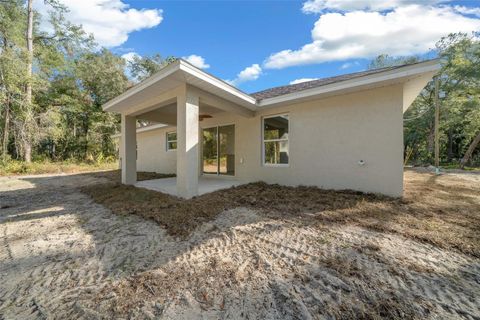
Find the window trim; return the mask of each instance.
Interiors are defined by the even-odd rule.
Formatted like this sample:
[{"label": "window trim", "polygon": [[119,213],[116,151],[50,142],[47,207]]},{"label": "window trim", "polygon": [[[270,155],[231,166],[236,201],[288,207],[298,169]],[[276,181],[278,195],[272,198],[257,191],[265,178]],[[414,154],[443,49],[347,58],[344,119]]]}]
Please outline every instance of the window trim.
[{"label": "window trim", "polygon": [[177,143],[177,148],[178,146],[178,138],[174,140],[169,140],[169,134],[175,133],[176,135],[176,131],[169,131],[167,132],[166,133],[166,150],[167,152],[171,151],[175,151],[178,149],[176,148],[169,148],[169,143],[173,142]]},{"label": "window trim", "polygon": [[[290,116],[288,112],[285,113],[275,114],[261,117],[261,152],[262,152],[261,156],[262,166],[267,167],[290,167]],[[288,118],[288,139],[269,139],[265,140],[264,133],[265,135],[265,119],[274,118],[274,117],[285,116]],[[265,163],[265,142],[281,142],[286,140],[288,143],[287,151],[289,156],[288,157],[288,163],[279,163],[275,164],[271,163]]]}]

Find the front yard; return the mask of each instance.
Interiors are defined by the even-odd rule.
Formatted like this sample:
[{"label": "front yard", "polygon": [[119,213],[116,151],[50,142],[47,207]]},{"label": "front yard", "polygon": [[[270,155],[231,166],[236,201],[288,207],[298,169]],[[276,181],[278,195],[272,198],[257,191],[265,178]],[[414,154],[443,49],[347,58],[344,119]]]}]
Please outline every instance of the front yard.
[{"label": "front yard", "polygon": [[103,173],[57,176],[0,178],[0,318],[92,318],[231,319],[345,319],[480,318],[480,175],[473,173],[459,173],[436,176],[426,172],[405,171],[406,193],[402,200],[348,191],[338,192],[305,187],[291,188],[255,183],[209,194],[186,201],[152,191],[117,184],[118,173]]}]

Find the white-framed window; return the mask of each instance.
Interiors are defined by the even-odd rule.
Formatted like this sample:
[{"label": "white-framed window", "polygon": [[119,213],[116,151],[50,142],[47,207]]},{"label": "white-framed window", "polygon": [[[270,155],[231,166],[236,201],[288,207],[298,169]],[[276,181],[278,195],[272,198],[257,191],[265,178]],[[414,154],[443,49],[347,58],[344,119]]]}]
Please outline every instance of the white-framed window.
[{"label": "white-framed window", "polygon": [[167,132],[166,135],[166,143],[167,151],[174,150],[178,149],[177,148],[177,133],[175,132]]},{"label": "white-framed window", "polygon": [[264,117],[262,119],[262,133],[263,141],[262,145],[263,157],[263,164],[269,166],[288,166],[289,162],[289,118],[288,114],[284,114],[280,115],[276,115]]}]

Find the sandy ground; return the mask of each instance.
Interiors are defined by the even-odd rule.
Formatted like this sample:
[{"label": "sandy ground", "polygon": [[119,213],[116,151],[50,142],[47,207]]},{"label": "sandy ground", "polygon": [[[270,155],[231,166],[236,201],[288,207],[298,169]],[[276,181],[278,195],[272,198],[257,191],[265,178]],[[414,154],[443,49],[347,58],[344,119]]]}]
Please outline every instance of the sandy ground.
[{"label": "sandy ground", "polygon": [[[454,251],[443,249],[392,233],[380,233],[353,225],[333,225],[328,228],[315,223],[314,214],[301,214],[294,218],[269,217],[254,210],[240,207],[223,212],[215,220],[201,225],[186,239],[173,238],[155,222],[133,215],[115,215],[80,192],[78,187],[101,182],[102,178],[86,175],[62,175],[64,176],[0,177],[0,319],[94,319],[98,318],[175,319],[322,319],[388,318],[480,319],[480,259]],[[458,174],[448,180],[456,179],[480,182],[477,176]]]}]

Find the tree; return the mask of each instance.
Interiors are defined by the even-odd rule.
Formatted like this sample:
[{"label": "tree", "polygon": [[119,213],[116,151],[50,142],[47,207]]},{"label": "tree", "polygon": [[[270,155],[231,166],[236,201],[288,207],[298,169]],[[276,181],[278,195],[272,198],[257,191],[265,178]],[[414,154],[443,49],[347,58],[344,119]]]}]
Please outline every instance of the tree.
[{"label": "tree", "polygon": [[406,150],[412,150],[412,157],[413,162],[421,164],[431,163],[433,159],[432,157],[434,149],[434,86],[431,81],[422,91],[413,103],[411,107],[404,113],[404,142]]},{"label": "tree", "polygon": [[[440,142],[440,154],[441,162],[446,163],[459,162],[461,167],[472,161],[480,164],[480,157],[475,158],[477,149],[480,142],[480,85],[480,44],[477,33],[470,35],[462,33],[456,33],[440,39],[436,45],[436,51],[443,67],[439,73],[440,90],[446,93],[446,97],[441,99],[440,130],[439,134]],[[434,133],[434,86],[432,81],[425,87],[409,109],[404,113],[404,139],[405,149],[413,163],[422,164],[431,164],[433,159]],[[369,65],[370,69],[386,67],[417,62],[422,60],[418,57],[392,57],[384,54],[377,57]]]},{"label": "tree", "polygon": [[141,81],[149,77],[170,63],[178,60],[174,57],[170,56],[164,59],[158,54],[150,56],[134,56],[132,60],[128,62],[128,67],[131,75],[134,81]]},{"label": "tree", "polygon": [[24,147],[24,157],[26,162],[31,163],[32,140],[32,127],[34,123],[32,105],[32,80],[33,58],[33,0],[27,0],[27,31],[26,35],[27,53],[27,70],[26,75],[27,75],[25,103],[24,106],[25,110],[24,111],[25,116],[24,119],[23,137]]},{"label": "tree", "polygon": [[480,143],[480,67],[480,41],[478,41],[478,34],[469,35],[464,33],[456,33],[443,38],[436,44],[439,51],[439,55],[443,62],[442,75],[444,89],[447,93],[447,98],[444,103],[448,118],[446,122],[449,130],[453,131],[461,124],[461,145],[459,149],[464,152],[459,164],[462,168],[470,161],[475,150]]},{"label": "tree", "polygon": [[2,126],[2,158],[6,159],[8,152],[11,133],[11,124],[15,120],[15,116],[25,99],[23,99],[26,80],[26,67],[24,54],[22,49],[24,45],[25,25],[22,21],[25,21],[26,16],[21,1],[12,1],[4,3],[0,7],[0,106],[2,111],[0,114],[3,118],[1,122]]},{"label": "tree", "polygon": [[480,143],[480,132],[479,130],[476,136],[473,140],[469,146],[462,159],[460,165],[462,169],[464,168],[466,164],[468,164],[469,161],[474,151]]},{"label": "tree", "polygon": [[[446,93],[446,97],[441,99],[440,128],[440,154],[441,162],[446,163],[459,162],[461,167],[472,161],[480,164],[476,151],[479,145],[480,123],[480,77],[479,73],[480,53],[478,38],[473,35],[459,33],[450,35],[441,39],[436,46],[437,53],[441,60],[442,68],[439,73],[440,85],[440,90]],[[423,164],[431,163],[433,151],[433,121],[434,117],[433,88],[433,83],[429,83],[424,89],[404,115],[404,133],[405,149],[413,150],[411,159],[414,163]]]},{"label": "tree", "polygon": [[422,59],[416,56],[407,56],[393,57],[387,54],[381,54],[369,63],[368,68],[369,70],[388,67],[396,66],[420,62]]},{"label": "tree", "polygon": [[101,107],[104,103],[125,91],[128,85],[128,80],[124,72],[125,67],[125,63],[123,59],[111,53],[109,50],[104,49],[97,53],[89,53],[81,57],[77,63],[77,74],[78,78],[81,82],[81,87],[84,92],[88,102],[85,106],[86,107],[83,127],[85,134],[84,156],[88,158],[89,140],[95,141],[96,148],[104,154],[108,155],[113,153],[110,137],[118,129],[119,119],[116,115],[104,112]]}]

